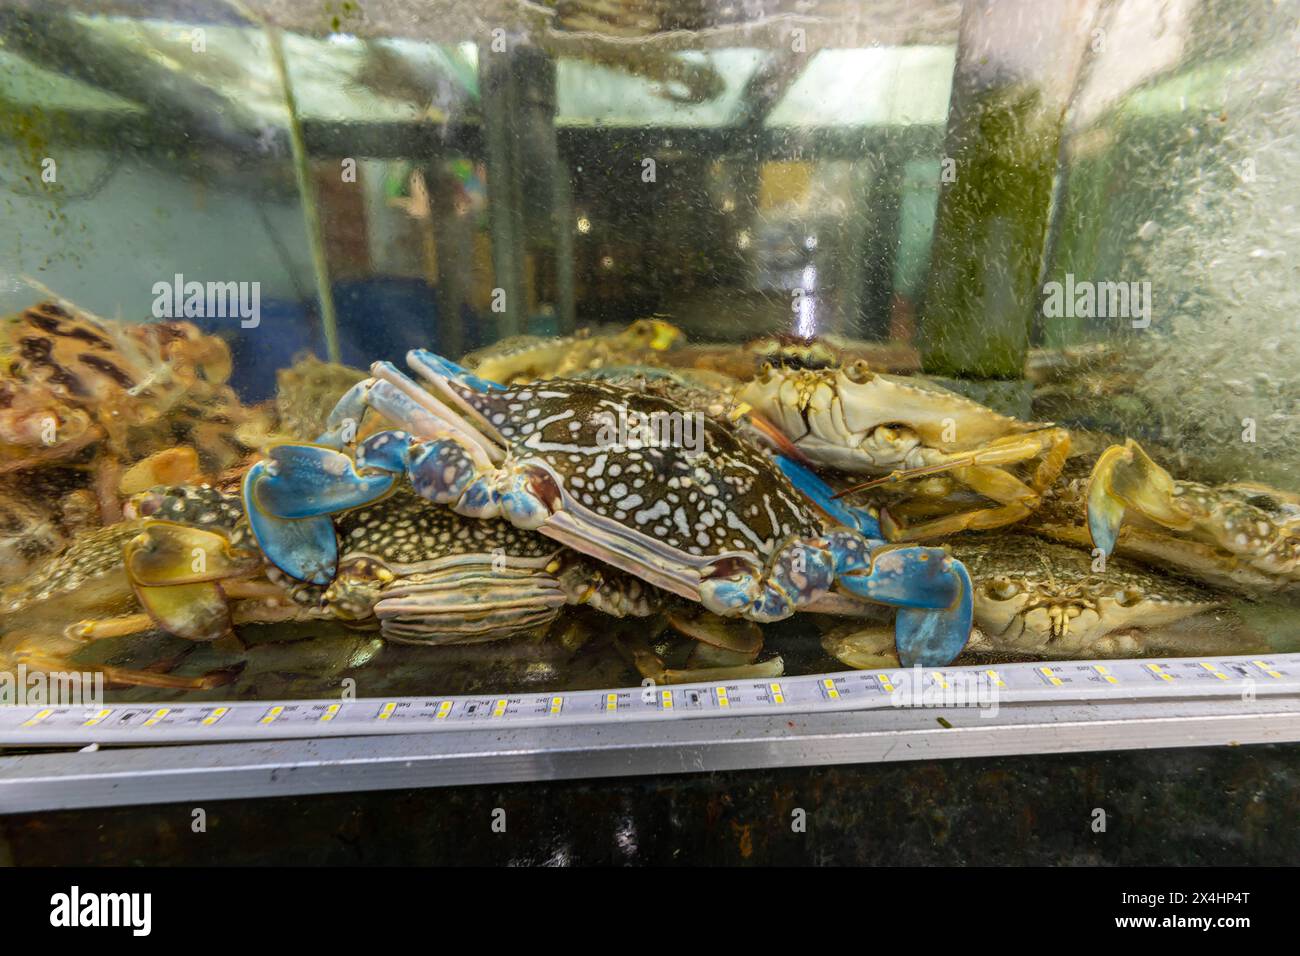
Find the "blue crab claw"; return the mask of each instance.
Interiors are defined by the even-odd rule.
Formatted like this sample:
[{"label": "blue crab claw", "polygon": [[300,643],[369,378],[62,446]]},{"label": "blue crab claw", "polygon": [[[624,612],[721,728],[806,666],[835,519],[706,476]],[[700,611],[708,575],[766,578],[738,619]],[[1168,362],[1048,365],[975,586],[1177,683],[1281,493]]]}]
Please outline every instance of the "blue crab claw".
[{"label": "blue crab claw", "polygon": [[1122,446],[1111,446],[1100,456],[1089,478],[1086,493],[1086,504],[1088,529],[1093,545],[1109,558],[1113,552],[1126,509],[1122,501],[1110,491],[1110,480],[1117,462],[1124,456],[1125,450]]},{"label": "blue crab claw", "polygon": [[1122,446],[1111,446],[1098,459],[1089,478],[1086,495],[1088,528],[1094,546],[1108,556],[1113,552],[1127,510],[1131,509],[1165,527],[1173,529],[1184,529],[1188,522],[1187,517],[1172,506],[1175,495],[1174,479],[1149,457],[1137,443],[1130,439]]},{"label": "blue crab claw", "polygon": [[951,662],[966,644],[973,624],[973,587],[966,567],[939,548],[915,547],[896,547],[879,550],[864,559],[860,548],[846,548],[841,541],[836,549],[840,572],[837,582],[852,593],[872,601],[899,607],[895,628],[895,641],[900,661],[905,666],[942,666]]},{"label": "blue crab claw", "polygon": [[942,610],[899,609],[895,624],[895,644],[901,666],[942,667],[954,660],[965,646],[971,632],[973,615],[973,587],[967,570],[961,562],[952,559],[950,572],[961,581],[958,598],[950,608]]},{"label": "blue crab claw", "polygon": [[263,514],[284,519],[299,519],[332,515],[372,502],[388,493],[401,475],[402,470],[359,473],[348,455],[330,448],[305,443],[272,446],[267,452],[268,458],[254,483],[245,482],[253,502]]},{"label": "blue crab claw", "polygon": [[258,461],[246,473],[243,488],[244,508],[255,538],[262,552],[271,563],[295,579],[322,585],[330,583],[336,574],[338,562],[338,545],[332,520],[327,516],[292,519],[280,518],[266,512],[256,502],[255,487],[266,478],[266,461]]},{"label": "blue crab claw", "polygon": [[428,350],[414,349],[407,353],[407,362],[411,367],[434,376],[453,379],[478,392],[483,393],[494,390],[505,390],[507,386],[478,376],[454,362]]},{"label": "blue crab claw", "polygon": [[835,498],[835,491],[813,471],[796,461],[783,455],[775,455],[774,459],[780,469],[800,493],[810,500],[815,506],[834,521],[847,527],[852,528],[869,538],[883,541],[883,536],[878,518],[866,509],[852,507]]},{"label": "blue crab claw", "polygon": [[1125,513],[1122,503],[1108,497],[1103,493],[1093,493],[1094,485],[1090,485],[1087,501],[1087,514],[1089,534],[1094,547],[1108,557],[1113,553]]},{"label": "blue crab claw", "polygon": [[400,475],[408,470],[410,466],[411,450],[416,441],[409,433],[397,430],[387,430],[373,435],[364,441],[357,450],[356,465],[358,471],[370,472],[376,470]]}]

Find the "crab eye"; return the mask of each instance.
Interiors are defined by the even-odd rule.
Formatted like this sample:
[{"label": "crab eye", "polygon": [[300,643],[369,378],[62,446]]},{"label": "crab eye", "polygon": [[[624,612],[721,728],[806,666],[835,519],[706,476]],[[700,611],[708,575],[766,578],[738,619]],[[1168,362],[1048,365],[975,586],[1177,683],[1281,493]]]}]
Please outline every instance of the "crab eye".
[{"label": "crab eye", "polygon": [[864,360],[859,359],[855,361],[845,369],[845,373],[848,378],[855,383],[859,384],[863,384],[871,380],[872,376],[868,363]]},{"label": "crab eye", "polygon": [[1145,597],[1145,593],[1141,588],[1134,586],[1128,586],[1122,591],[1118,592],[1115,596],[1118,603],[1124,607],[1131,607],[1141,602]]},{"label": "crab eye", "polygon": [[129,518],[148,518],[160,513],[171,496],[170,489],[155,489],[139,493],[129,498],[124,508],[124,515]]},{"label": "crab eye", "polygon": [[997,600],[1007,601],[1019,594],[1021,589],[1017,583],[1006,577],[998,577],[988,582],[985,589],[989,596]]}]

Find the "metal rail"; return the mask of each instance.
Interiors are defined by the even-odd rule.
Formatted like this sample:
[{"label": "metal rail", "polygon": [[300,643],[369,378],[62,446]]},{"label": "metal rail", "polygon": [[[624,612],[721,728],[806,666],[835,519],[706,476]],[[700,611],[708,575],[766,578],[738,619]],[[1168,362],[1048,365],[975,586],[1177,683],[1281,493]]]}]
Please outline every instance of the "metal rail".
[{"label": "metal rail", "polygon": [[[393,722],[398,701],[337,702],[245,703],[118,708],[126,719],[115,731],[107,715],[91,726],[102,743],[193,739],[223,726],[233,742],[33,754],[0,758],[0,812],[10,813],[107,806],[513,782],[907,760],[1300,741],[1300,655],[1275,655],[1265,660],[1228,658],[1035,665],[876,674],[858,672],[735,684],[584,692],[568,695],[572,710],[541,714],[530,708],[555,697],[408,699],[404,706],[431,706]],[[76,740],[66,719],[76,708],[0,711],[0,741],[36,744]],[[932,707],[926,697],[961,685],[972,697]],[[293,707],[296,717],[261,723],[276,707]],[[199,713],[224,708],[232,708],[212,723],[202,724]],[[727,689],[727,706],[718,705],[718,689]],[[168,724],[168,718],[187,708],[193,712]],[[324,722],[317,707],[335,708]],[[997,687],[993,700],[978,695]]]},{"label": "metal rail", "polygon": [[110,806],[516,782],[965,757],[1300,741],[1300,699],[1264,699],[1246,707],[1240,701],[1120,702],[1068,705],[1016,705],[987,720],[966,709],[821,713],[793,719],[773,716],[600,726],[532,727],[493,732],[466,730],[444,733],[142,748],[10,757],[0,761],[0,812],[13,813]]}]

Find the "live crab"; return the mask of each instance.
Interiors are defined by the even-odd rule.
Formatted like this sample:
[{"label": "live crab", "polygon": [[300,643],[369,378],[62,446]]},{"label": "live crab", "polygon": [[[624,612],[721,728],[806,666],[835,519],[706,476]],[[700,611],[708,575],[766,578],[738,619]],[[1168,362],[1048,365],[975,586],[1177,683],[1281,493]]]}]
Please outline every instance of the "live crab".
[{"label": "live crab", "polygon": [[[870,602],[898,607],[895,629],[900,660],[933,665],[947,663],[960,651],[971,631],[971,587],[965,568],[939,548],[889,545],[870,512],[844,507],[817,476],[795,462],[763,453],[716,422],[704,419],[699,449],[610,443],[608,417],[623,416],[632,429],[658,415],[685,415],[685,410],[664,398],[606,383],[563,379],[510,387],[490,382],[433,353],[414,349],[406,358],[424,385],[383,361],[339,402],[319,442],[275,444],[246,474],[242,492],[253,533],[267,559],[294,579],[325,585],[336,576],[339,561],[331,517],[382,498],[405,480],[423,497],[474,519],[503,518],[722,615],[762,622],[780,620],[802,609],[854,615]],[[363,418],[370,408],[398,427],[355,441]]]},{"label": "live crab", "polygon": [[[1019,533],[963,536],[950,543],[954,553],[968,565],[975,588],[974,615],[975,628],[963,656],[977,660],[1074,659],[1113,659],[1161,653],[1208,655],[1267,652],[1269,646],[1238,619],[1230,595],[1121,558],[1109,559],[1103,572],[1090,552]],[[887,635],[879,629],[841,625],[825,632],[823,649],[844,663],[859,669],[898,665]]]},{"label": "live crab", "polygon": [[1160,567],[1170,567],[1208,585],[1260,595],[1294,593],[1300,585],[1300,495],[1249,482],[1215,486],[1174,478],[1132,439],[1109,446],[1093,461],[1086,457],[1071,461],[1067,481],[1052,489],[1028,525],[1031,531],[1059,541],[1095,549],[1099,555],[1116,554]]},{"label": "live crab", "polygon": [[[877,373],[858,360],[842,368],[807,368],[767,364],[754,379],[738,389],[735,397],[773,425],[817,466],[880,477],[849,490],[905,481],[917,489],[916,477],[943,475],[927,503],[914,493],[912,505],[928,519],[885,527],[890,539],[912,541],[940,538],[962,531],[999,529],[1031,514],[1060,472],[1069,453],[1070,437],[1066,430],[1045,424],[1019,421],[923,379]],[[958,487],[978,493],[994,504],[960,508]],[[1028,467],[1028,474],[1016,474],[1019,467]]]},{"label": "live crab", "polygon": [[[647,616],[660,610],[660,595],[640,581],[610,568],[592,567],[586,559],[545,538],[502,522],[467,519],[402,489],[384,500],[339,517],[337,531],[343,546],[338,572],[325,587],[291,580],[264,560],[245,520],[240,498],[205,485],[158,488],[136,496],[128,503],[129,520],[87,533],[28,581],[4,591],[5,651],[13,661],[47,669],[72,668],[72,656],[88,643],[157,629],[198,643],[217,640],[244,624],[338,620],[379,631],[385,640],[413,644],[463,644],[495,640],[546,628],[566,605],[581,604],[616,618]],[[150,671],[102,668],[114,682],[199,690],[230,678],[227,673],[188,678]],[[83,618],[65,627],[69,616]]]},{"label": "live crab", "polygon": [[186,322],[130,323],[100,319],[67,303],[46,301],[0,320],[0,473],[7,487],[0,498],[0,583],[18,579],[81,532],[120,518],[119,497],[164,482],[193,480],[202,472],[216,474],[249,452],[259,426],[254,413],[244,407],[225,382],[231,371],[230,353],[223,341]]}]

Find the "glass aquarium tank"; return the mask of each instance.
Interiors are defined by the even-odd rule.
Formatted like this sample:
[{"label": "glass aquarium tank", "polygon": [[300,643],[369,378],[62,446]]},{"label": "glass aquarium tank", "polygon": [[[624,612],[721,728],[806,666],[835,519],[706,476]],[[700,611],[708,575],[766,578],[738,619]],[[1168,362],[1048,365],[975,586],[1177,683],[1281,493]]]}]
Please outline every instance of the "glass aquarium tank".
[{"label": "glass aquarium tank", "polygon": [[1084,662],[1104,681],[1107,662],[1239,657],[1260,669],[1300,647],[1300,339],[1297,282],[1297,3],[1268,0],[1098,0],[847,2],[392,0],[0,0],[0,351],[0,668],[16,675],[84,674],[101,702],[347,701],[706,685],[725,708],[728,688],[759,686],[775,702],[788,678],[929,668]]}]

